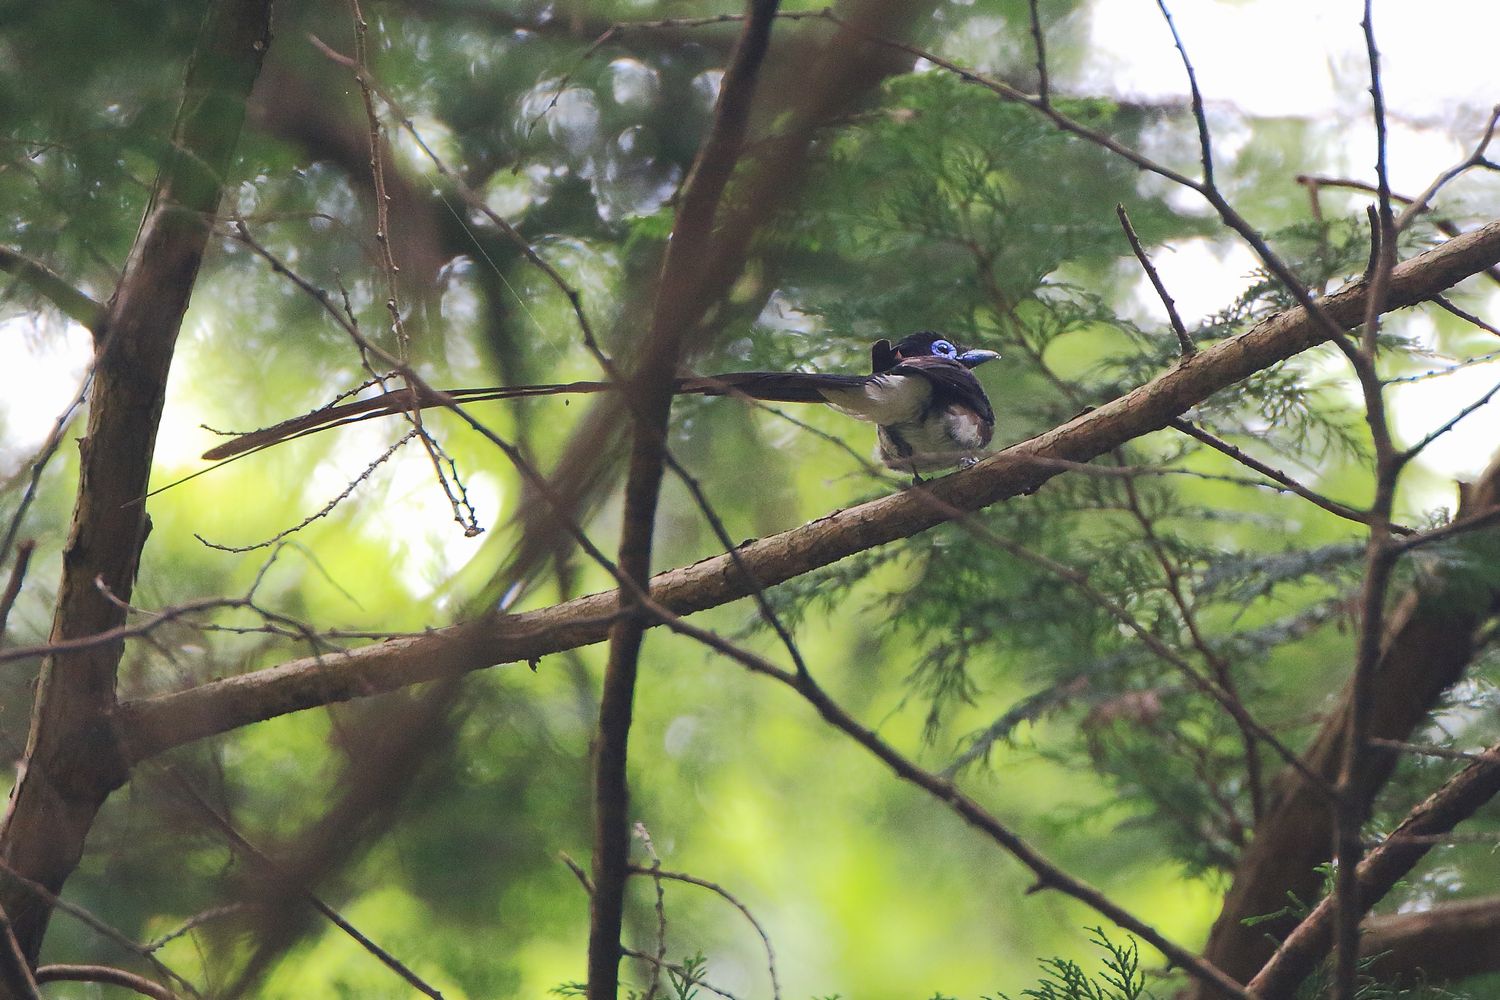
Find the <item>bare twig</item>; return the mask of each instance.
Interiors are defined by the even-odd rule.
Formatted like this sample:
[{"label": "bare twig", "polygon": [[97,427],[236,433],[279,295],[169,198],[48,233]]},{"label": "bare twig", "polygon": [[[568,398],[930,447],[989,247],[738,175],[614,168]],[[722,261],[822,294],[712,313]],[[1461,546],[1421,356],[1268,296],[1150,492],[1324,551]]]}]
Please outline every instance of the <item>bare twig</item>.
[{"label": "bare twig", "polygon": [[[1183,418],[1174,418],[1169,425],[1260,474],[1319,507],[1342,518],[1367,525],[1371,524],[1372,515],[1331,499],[1303,485],[1285,473],[1260,461],[1236,446],[1223,440]],[[1393,523],[1389,530],[1402,535],[1411,535],[1415,533],[1415,529]]]},{"label": "bare twig", "polygon": [[1211,140],[1202,96],[1198,86],[1195,71],[1165,0],[1157,0],[1158,7],[1170,31],[1189,83],[1192,114],[1198,130],[1203,186],[1211,189],[1215,187]]},{"label": "bare twig", "polygon": [[699,986],[727,1000],[741,1000],[737,995],[691,973],[689,969],[679,964],[662,960],[648,953],[622,946],[621,955],[635,958],[668,969],[690,986]]},{"label": "bare twig", "polygon": [[1418,456],[1421,452],[1435,441],[1454,429],[1461,421],[1489,403],[1500,391],[1499,382],[1480,397],[1459,410],[1449,419],[1431,431],[1413,445],[1397,454],[1396,461],[1403,465]]},{"label": "bare twig", "polygon": [[1454,750],[1449,748],[1382,738],[1370,738],[1369,743],[1373,746],[1379,746],[1415,755],[1443,759],[1470,761],[1482,759],[1482,753]]},{"label": "bare twig", "polygon": [[1050,86],[1044,35],[1041,23],[1038,0],[1029,0],[1028,6],[1038,80],[1038,99],[1045,106],[1050,104]]},{"label": "bare twig", "polygon": [[244,903],[233,903],[211,908],[194,915],[185,921],[180,926],[143,946],[148,951],[153,952],[159,950],[167,944],[191,932],[204,924],[243,912],[251,905]]},{"label": "bare twig", "polygon": [[1480,140],[1470,155],[1435,178],[1423,192],[1410,202],[1395,223],[1395,230],[1398,234],[1406,228],[1416,215],[1426,210],[1431,201],[1444,186],[1467,170],[1479,167],[1491,169],[1500,169],[1496,164],[1486,158],[1485,153],[1495,134],[1497,125],[1500,121],[1500,105],[1496,105],[1492,110],[1486,126]]},{"label": "bare twig", "polygon": [[[92,386],[94,369],[91,365],[69,404],[55,420],[53,426],[46,439],[25,467],[27,478],[27,486],[7,526],[4,536],[0,541],[0,565],[5,561],[18,534],[26,512],[37,495],[42,474],[62,443],[75,417],[80,413]],[[8,489],[16,478],[5,484]]]},{"label": "bare twig", "polygon": [[177,995],[162,985],[126,970],[110,966],[77,964],[53,964],[39,967],[36,971],[36,983],[63,981],[91,982],[117,986],[156,1000],[177,1000]]},{"label": "bare twig", "polygon": [[178,983],[195,998],[202,996],[190,981],[179,975],[154,955],[151,949],[136,942],[85,909],[62,899],[39,883],[22,875],[5,862],[0,860],[0,870],[7,878],[26,891],[42,900],[50,907],[64,912],[130,953],[138,956],[151,965],[159,975]]},{"label": "bare twig", "polygon": [[[1196,611],[1183,586],[1181,570],[1162,542],[1140,499],[1133,479],[1127,478],[1124,482],[1127,505],[1162,571],[1167,590],[1195,648],[1226,698],[1236,706],[1230,713],[1241,735],[1246,777],[1246,785],[1253,817],[1257,820],[1263,815],[1265,802],[1256,728],[1248,723],[1249,714],[1240,695],[1230,664],[1207,640],[1200,625]],[[1239,821],[1234,810],[1226,804],[1223,810],[1231,826],[1237,830]],[[1204,775],[1203,785],[1212,788],[1215,784]]]},{"label": "bare twig", "polygon": [[0,595],[0,640],[4,637],[7,630],[8,617],[19,596],[31,557],[35,549],[35,540],[28,539],[23,541],[16,547],[16,556],[4,590]]},{"label": "bare twig", "polygon": [[[398,277],[399,269],[391,249],[389,207],[390,201],[386,187],[385,148],[379,116],[375,104],[374,88],[368,71],[367,26],[359,0],[348,0],[353,20],[355,56],[343,63],[351,68],[359,86],[367,123],[370,168],[376,206],[376,239],[379,249],[379,260],[386,291],[385,305],[397,343],[396,354],[404,367],[409,360],[410,339],[404,324]],[[470,538],[482,532],[475,512],[468,502],[466,490],[449,460],[445,465],[445,456],[435,440],[423,427],[420,407],[413,406],[405,415],[429,457],[437,480],[453,511],[454,519]],[[378,380],[381,376],[370,368],[372,375]]]},{"label": "bare twig", "polygon": [[1488,511],[1461,517],[1445,525],[1416,534],[1401,540],[1395,545],[1393,551],[1397,554],[1404,554],[1420,547],[1444,541],[1455,536],[1492,525],[1500,520],[1500,508],[1493,508]]},{"label": "bare twig", "polygon": [[282,530],[264,540],[240,546],[232,546],[212,542],[195,532],[194,537],[206,547],[228,553],[244,553],[278,544],[291,535],[328,516],[401,448],[414,438],[423,434],[422,428],[413,428],[392,444],[379,456],[367,464],[364,470],[346,484],[343,490],[320,509],[293,526]]},{"label": "bare twig", "polygon": [[37,989],[37,983],[26,957],[17,939],[8,916],[0,908],[0,985],[8,996],[23,1000],[43,1000]]},{"label": "bare twig", "polygon": [[[686,873],[663,870],[656,863],[649,869],[634,864],[631,873],[649,875],[655,879],[677,881],[701,887],[718,895],[739,910],[761,939],[767,958],[767,963],[772,989],[773,1000],[780,1000],[781,995],[773,946],[769,935],[747,906],[721,885]],[[576,869],[575,874],[583,875],[581,869]]]},{"label": "bare twig", "polygon": [[134,625],[122,625],[91,635],[39,644],[0,649],[0,663],[43,657],[65,652],[76,652],[108,646],[127,639],[146,635],[169,623],[204,611],[253,607],[250,598],[207,598],[183,603],[153,613],[150,620]]},{"label": "bare twig", "polygon": [[1152,945],[1196,979],[1229,997],[1253,1000],[1239,984],[1189,950],[1175,944],[1150,925],[1129,913],[1098,891],[1053,864],[951,782],[917,766],[874,732],[854,719],[826,694],[810,675],[789,672],[707,630],[692,625],[653,601],[645,608],[672,631],[693,638],[752,671],[771,678],[792,689],[813,706],[820,716],[886,764],[897,776],[923,789],[950,807],[958,815],[1013,855],[1037,877],[1037,888],[1054,889],[1080,901]]},{"label": "bare twig", "polygon": [[1446,296],[1439,295],[1432,298],[1434,303],[1451,314],[1492,335],[1500,336],[1500,329],[1456,305]]},{"label": "bare twig", "polygon": [[[443,1000],[442,994],[419,976],[405,964],[360,931],[332,907],[309,889],[302,889],[298,892],[310,906],[350,937],[361,947],[394,972],[415,989],[434,1000]],[[213,827],[219,830],[234,847],[269,872],[285,878],[284,868],[250,842],[177,771],[169,769],[167,773],[174,779],[178,791],[187,802],[197,808]]]},{"label": "bare twig", "polygon": [[1168,314],[1170,324],[1178,340],[1182,358],[1187,359],[1196,354],[1197,350],[1176,308],[1175,302],[1167,290],[1156,269],[1145,252],[1138,237],[1131,224],[1123,204],[1117,204],[1116,209],[1118,217],[1132,250],[1141,264],[1164,306]]},{"label": "bare twig", "polygon": [[[622,956],[632,957],[651,964],[659,974],[660,969],[669,969],[690,984],[700,986],[727,1000],[740,1000],[736,995],[716,986],[701,978],[695,977],[684,966],[664,960],[660,953],[656,955],[622,946],[621,951]],[[559,852],[559,859],[565,864],[578,880],[586,893],[592,898],[594,891],[594,885],[589,875],[581,865],[565,852]],[[650,869],[642,869],[637,866],[632,866],[632,872],[644,872],[649,873]],[[671,878],[676,876],[662,874],[661,878]]]},{"label": "bare twig", "polygon": [[[646,1000],[654,1000],[661,985],[660,980],[662,965],[665,961],[667,950],[667,922],[665,910],[665,900],[662,879],[659,875],[661,861],[656,851],[645,823],[637,822],[635,826],[635,836],[641,840],[652,866],[644,871],[652,876],[655,893],[655,908],[657,920],[657,945],[656,960],[652,965],[652,976],[646,995]],[[630,866],[633,872],[642,870],[637,866]]]},{"label": "bare twig", "polygon": [[1365,785],[1363,776],[1374,709],[1375,673],[1381,653],[1387,592],[1395,557],[1389,526],[1403,460],[1394,448],[1386,415],[1382,384],[1376,369],[1378,338],[1384,297],[1396,264],[1396,236],[1387,166],[1387,126],[1379,56],[1374,33],[1372,3],[1366,0],[1362,22],[1368,60],[1376,141],[1377,205],[1371,214],[1373,243],[1369,273],[1370,292],[1358,350],[1346,353],[1359,382],[1374,450],[1374,499],[1360,599],[1356,660],[1350,684],[1350,712],[1334,814],[1335,851],[1334,904],[1337,916],[1333,1000],[1355,1000],[1358,974],[1360,917],[1374,900],[1363,901],[1357,871],[1364,850],[1360,832],[1371,810],[1371,800],[1357,791]]}]

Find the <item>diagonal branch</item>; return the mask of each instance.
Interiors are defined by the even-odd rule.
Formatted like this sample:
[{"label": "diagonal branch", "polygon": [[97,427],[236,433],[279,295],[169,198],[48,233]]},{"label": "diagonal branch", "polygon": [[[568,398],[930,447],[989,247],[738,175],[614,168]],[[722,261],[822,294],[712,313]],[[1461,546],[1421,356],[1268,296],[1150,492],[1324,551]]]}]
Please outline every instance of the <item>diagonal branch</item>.
[{"label": "diagonal branch", "polygon": [[[1298,306],[1264,321],[1242,334],[1210,347],[1148,383],[1057,428],[991,456],[970,470],[828,515],[803,526],[741,546],[737,557],[762,586],[771,586],[877,546],[912,536],[953,518],[952,510],[971,511],[1035,490],[1067,467],[1033,459],[1085,462],[1139,436],[1166,427],[1179,414],[1247,376],[1323,342],[1324,328]],[[604,640],[619,599],[616,591],[607,591],[520,615],[496,615],[366,647],[341,655],[298,660],[174,693],[123,703],[116,714],[129,761],[138,761],[171,748],[272,717],[502,663],[525,661]],[[1500,260],[1500,222],[1494,222],[1397,266],[1392,276],[1385,308],[1394,309],[1420,302]],[[726,555],[656,575],[652,581],[652,598],[679,614],[690,614],[746,596],[754,589]],[[1321,301],[1325,312],[1350,328],[1363,317],[1365,285],[1357,281]]]},{"label": "diagonal branch", "polygon": [[42,264],[10,248],[0,246],[0,271],[11,273],[19,280],[50,301],[67,316],[94,332],[97,338],[99,329],[105,316],[105,306],[72,285],[65,279]]}]

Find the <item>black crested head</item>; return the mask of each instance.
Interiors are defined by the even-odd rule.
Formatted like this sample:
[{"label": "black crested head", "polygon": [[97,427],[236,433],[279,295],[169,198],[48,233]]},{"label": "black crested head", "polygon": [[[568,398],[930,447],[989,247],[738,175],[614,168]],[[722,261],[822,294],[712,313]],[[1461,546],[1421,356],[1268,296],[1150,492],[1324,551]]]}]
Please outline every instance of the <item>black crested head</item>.
[{"label": "black crested head", "polygon": [[908,336],[897,343],[892,350],[895,357],[901,359],[928,356],[946,358],[962,364],[966,367],[973,368],[989,360],[1000,357],[996,352],[984,350],[964,348],[943,334],[932,331],[919,331]]}]

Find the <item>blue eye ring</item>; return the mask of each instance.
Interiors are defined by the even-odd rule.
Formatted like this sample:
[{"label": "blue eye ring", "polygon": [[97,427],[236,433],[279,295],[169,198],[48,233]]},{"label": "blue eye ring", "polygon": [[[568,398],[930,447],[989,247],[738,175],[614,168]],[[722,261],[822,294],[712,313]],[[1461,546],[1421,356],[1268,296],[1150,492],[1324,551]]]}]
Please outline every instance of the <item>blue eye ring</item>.
[{"label": "blue eye ring", "polygon": [[953,343],[945,339],[935,339],[929,348],[934,355],[949,358],[955,358],[958,354],[958,349]]}]

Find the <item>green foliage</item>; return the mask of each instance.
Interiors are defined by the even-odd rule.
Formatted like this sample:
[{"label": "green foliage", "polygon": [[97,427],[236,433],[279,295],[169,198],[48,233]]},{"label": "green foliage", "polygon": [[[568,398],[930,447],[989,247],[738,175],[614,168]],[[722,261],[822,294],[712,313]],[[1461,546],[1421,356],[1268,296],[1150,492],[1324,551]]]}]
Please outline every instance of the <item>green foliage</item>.
[{"label": "green foliage", "polygon": [[[1145,990],[1146,978],[1140,967],[1138,950],[1133,939],[1119,945],[1111,940],[1101,927],[1091,928],[1091,939],[1103,953],[1101,971],[1093,976],[1087,975],[1076,962],[1061,958],[1045,959],[1041,964],[1045,976],[1036,986],[1021,991],[1020,996],[1032,1000],[1136,1000],[1153,995]],[[1008,1000],[1007,994],[1001,993],[998,1000]]]},{"label": "green foliage", "polygon": [[[967,519],[788,580],[767,595],[825,687],[855,715],[1104,887],[1188,940],[1201,938],[1212,909],[1184,916],[1183,897],[1213,898],[1264,811],[1279,758],[1238,728],[1198,681],[1209,678],[1298,748],[1348,676],[1365,530],[1266,486],[1219,452],[1167,430]],[[693,368],[865,371],[871,340],[933,327],[1004,356],[978,372],[997,407],[997,447],[1042,433],[1181,362],[1114,216],[1122,203],[1153,259],[1192,249],[1220,255],[1232,242],[1200,204],[1021,106],[925,66],[895,75],[819,130],[790,210],[761,227],[731,293],[690,336]],[[741,892],[785,949],[786,995],[926,996],[935,980],[964,996],[1051,953],[1030,1000],[1133,1000],[1147,995],[1136,951],[1094,931],[1105,971],[1078,964],[1071,916],[1022,908],[1023,879],[981,852],[973,835],[821,728],[813,714],[678,638],[653,634],[646,646],[631,763],[632,808],[652,825],[670,862]],[[370,4],[372,69],[443,158],[573,284],[605,347],[626,362],[648,321],[681,183],[704,136],[734,25],[600,32],[615,18],[679,17],[684,5],[582,1],[559,13],[542,4]],[[326,886],[392,942],[451,976],[445,996],[526,996],[576,975],[588,901],[554,856],[590,850],[588,772],[600,654],[587,649],[469,678],[421,783],[392,810],[388,836],[361,843]],[[0,245],[37,259],[89,294],[108,297],[137,230],[204,3],[22,4],[0,16]],[[342,301],[366,334],[389,347],[362,107],[345,71],[304,41],[310,34],[349,52],[352,33],[342,4],[279,8],[276,43],[225,203],[273,254]],[[520,540],[511,518],[537,502],[484,441],[433,416],[493,531],[490,543],[452,537],[423,456],[403,456],[285,553],[258,592],[276,610],[318,626],[380,632],[444,624],[496,578]],[[436,383],[477,385],[597,378],[569,305],[389,121],[393,222],[414,366]],[[196,469],[196,423],[255,426],[311,407],[367,375],[324,308],[220,228],[198,281],[158,452],[159,479]],[[903,487],[905,479],[870,470],[871,429],[827,412],[778,414],[716,398],[677,404],[670,446],[701,480],[735,539],[766,535]],[[153,527],[134,601],[146,609],[244,592],[265,554],[234,558],[196,544],[271,536],[339,492],[381,431],[367,424],[250,459],[151,499]],[[243,860],[146,778],[107,805],[68,893],[137,939],[162,935],[242,889]],[[1368,502],[1369,434],[1341,357],[1326,347],[1259,372],[1183,416],[1352,507]],[[294,844],[338,796],[359,708],[295,714],[180,751],[175,760],[257,844]],[[1266,240],[1318,294],[1364,271],[1369,233],[1359,206],[1308,220],[1287,175],[1323,153],[1323,123],[1215,112],[1244,143],[1219,159],[1228,198],[1271,227]],[[1088,4],[1042,0],[1058,111],[1190,171],[1194,126],[1182,107],[1142,104],[1057,81],[1094,64]],[[121,697],[147,697],[309,655],[338,656],[329,644],[173,623],[128,646]],[[549,397],[475,412],[550,469],[571,445],[586,468],[585,528],[602,544],[618,529],[618,425],[575,443],[588,403]],[[916,28],[932,46],[1016,81],[1035,81],[1025,0],[943,3]],[[72,429],[23,525],[42,542],[5,641],[44,642],[76,483]],[[1495,531],[1455,537],[1402,561],[1399,584],[1460,617],[1491,600],[1500,568]],[[700,948],[664,979],[675,1000],[702,995],[705,968],[755,968],[758,945],[719,900],[672,896],[673,953]],[[333,932],[318,931],[279,964],[266,996],[382,995]],[[1500,657],[1492,640],[1421,738],[1477,747],[1495,739]],[[1391,380],[1474,361],[1469,332],[1391,316],[1381,332],[1381,374]],[[1259,266],[1187,331],[1201,348],[1241,334],[1292,301]],[[1485,845],[1452,845],[1435,873],[1415,875],[1392,902],[1444,900],[1500,879]],[[669,485],[660,514],[659,568],[719,552],[696,507]],[[522,598],[528,608],[613,586],[607,572],[562,552]],[[1404,758],[1371,825],[1384,830],[1447,773],[1451,761]],[[5,275],[0,316],[49,341],[63,326],[36,288]],[[228,932],[175,941],[167,957],[212,978],[243,957],[243,942]],[[0,737],[24,747],[35,669],[0,676]],[[773,658],[784,656],[753,608],[710,611],[707,624]],[[17,511],[33,448],[7,421],[0,516]],[[92,933],[58,917],[48,944],[60,962],[98,952]],[[1402,494],[1402,523],[1432,527],[1451,517],[1418,489]],[[775,150],[784,121],[754,119],[747,157]],[[802,83],[802,55],[767,83],[772,99]],[[653,927],[654,913],[633,891],[629,927]],[[1363,997],[1440,997],[1367,983]],[[1406,253],[1435,238],[1425,223],[1407,234]]]}]

